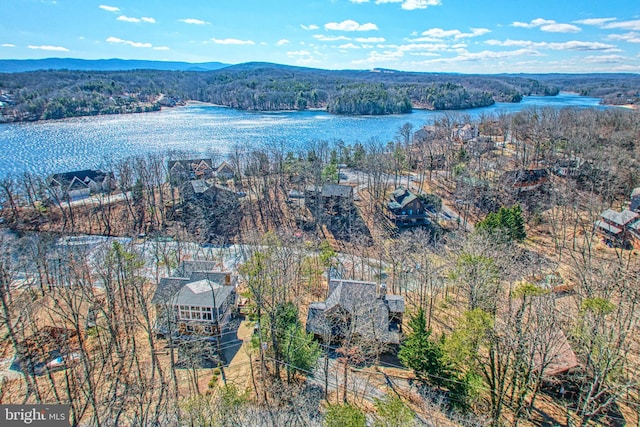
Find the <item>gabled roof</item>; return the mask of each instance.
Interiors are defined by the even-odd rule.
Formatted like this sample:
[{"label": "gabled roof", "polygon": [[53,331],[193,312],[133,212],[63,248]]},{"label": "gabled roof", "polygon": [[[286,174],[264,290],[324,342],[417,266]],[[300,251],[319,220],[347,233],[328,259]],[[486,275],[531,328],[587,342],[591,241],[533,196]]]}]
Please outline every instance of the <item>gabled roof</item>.
[{"label": "gabled roof", "polygon": [[81,171],[76,171],[53,174],[48,179],[49,185],[57,185],[65,187],[69,186],[74,180],[78,180],[84,183],[88,183],[89,181],[102,182],[107,178],[111,176],[111,173],[106,173],[100,170],[79,170]]},{"label": "gabled roof", "polygon": [[391,193],[392,200],[388,204],[389,208],[394,209],[403,208],[418,198],[416,195],[404,187],[400,187]]},{"label": "gabled roof", "polygon": [[614,226],[607,223],[599,220],[595,222],[595,226],[611,234],[616,235],[621,233],[623,231],[619,228]]},{"label": "gabled roof", "polygon": [[353,193],[353,187],[347,185],[333,184],[325,184],[322,186],[321,195],[323,197],[352,197]]},{"label": "gabled roof", "polygon": [[347,281],[342,280],[333,282],[337,282],[326,301],[326,309],[330,310],[339,305],[348,312],[353,312],[357,306],[363,303],[367,304],[372,303],[376,300],[376,295],[377,285],[373,283],[357,281]]},{"label": "gabled roof", "polygon": [[220,272],[219,266],[219,262],[215,261],[201,260],[184,260],[178,267],[175,272],[175,276],[190,277],[195,273],[223,274],[229,274],[226,272]]},{"label": "gabled roof", "polygon": [[173,170],[183,169],[186,170],[194,170],[204,168],[208,168],[212,169],[212,159],[198,158],[193,159],[189,159],[169,160],[167,164],[170,171]]},{"label": "gabled roof", "polygon": [[89,188],[89,186],[88,182],[82,180],[75,176],[74,176],[71,182],[66,186],[68,191],[87,189]]},{"label": "gabled roof", "polygon": [[216,171],[219,173],[233,173],[233,169],[227,162],[223,161],[217,168]]},{"label": "gabled roof", "polygon": [[619,226],[623,227],[635,220],[640,218],[639,214],[630,210],[626,209],[621,212],[618,212],[612,209],[608,209],[600,215],[605,220],[613,223]]},{"label": "gabled roof", "polygon": [[307,319],[307,331],[323,336],[331,331],[332,322],[344,315],[350,317],[354,332],[361,336],[387,343],[398,343],[400,336],[395,324],[390,321],[392,313],[404,313],[404,297],[397,295],[387,295],[383,297],[377,294],[378,285],[374,283],[348,280],[331,280],[329,284],[330,295],[325,302],[315,302],[310,304]]},{"label": "gabled roof", "polygon": [[182,287],[171,301],[172,305],[181,305],[205,307],[216,308],[220,308],[225,302],[231,293],[235,290],[235,286],[225,286],[205,279],[200,281],[190,282]]}]

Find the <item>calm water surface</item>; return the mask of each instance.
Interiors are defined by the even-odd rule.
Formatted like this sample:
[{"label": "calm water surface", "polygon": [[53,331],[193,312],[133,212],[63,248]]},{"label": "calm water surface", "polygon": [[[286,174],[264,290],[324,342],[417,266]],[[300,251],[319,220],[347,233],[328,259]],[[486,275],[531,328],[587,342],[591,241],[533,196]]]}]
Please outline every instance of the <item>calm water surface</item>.
[{"label": "calm water surface", "polygon": [[[202,105],[193,105],[149,113],[75,118],[57,121],[0,125],[0,177],[27,171],[43,174],[88,168],[109,168],[109,164],[126,157],[149,153],[165,153],[171,150],[186,150],[206,153],[212,150],[222,154],[230,152],[234,147],[250,148],[279,143],[294,150],[314,141],[330,141],[341,140],[348,144],[376,139],[384,142],[392,140],[401,126],[408,122],[417,129],[441,116],[443,112],[417,110],[410,114],[389,116],[337,116],[315,111],[263,113],[239,111],[227,108]],[[600,99],[561,94],[555,97],[527,97],[519,104],[498,103],[494,106],[448,113],[474,117],[501,112],[515,112],[530,107],[586,107],[607,108],[598,105]]]}]

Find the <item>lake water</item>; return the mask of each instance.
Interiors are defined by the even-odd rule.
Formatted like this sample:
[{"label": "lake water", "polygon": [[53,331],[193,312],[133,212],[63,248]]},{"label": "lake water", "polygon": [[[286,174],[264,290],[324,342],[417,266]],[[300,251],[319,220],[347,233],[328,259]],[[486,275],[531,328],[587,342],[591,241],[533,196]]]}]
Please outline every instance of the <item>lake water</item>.
[{"label": "lake water", "polygon": [[[376,139],[384,142],[392,140],[401,126],[411,122],[415,130],[441,116],[445,112],[417,110],[410,114],[387,116],[338,116],[318,111],[290,112],[248,112],[206,105],[191,105],[149,113],[75,118],[62,120],[0,125],[0,177],[21,173],[26,171],[43,174],[90,168],[109,169],[110,164],[122,158],[149,153],[165,153],[171,150],[188,150],[205,154],[213,150],[222,154],[228,153],[235,147],[250,148],[276,144],[296,149],[315,141],[330,141],[341,140],[348,144]],[[497,103],[490,107],[448,112],[450,114],[468,115],[474,118],[484,114],[516,112],[528,107],[584,107],[607,108],[599,105],[599,99],[567,94],[561,94],[555,97],[527,97],[519,104]]]}]

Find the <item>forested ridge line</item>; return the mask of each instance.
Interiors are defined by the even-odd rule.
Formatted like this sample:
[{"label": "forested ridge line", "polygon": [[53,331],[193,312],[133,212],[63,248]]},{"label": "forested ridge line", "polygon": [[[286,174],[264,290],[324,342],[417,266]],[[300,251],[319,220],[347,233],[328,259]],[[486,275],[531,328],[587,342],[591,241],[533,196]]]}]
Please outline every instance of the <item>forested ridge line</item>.
[{"label": "forested ridge line", "polygon": [[141,112],[158,110],[163,106],[173,106],[190,100],[213,103],[243,110],[262,111],[324,109],[334,114],[373,115],[408,113],[414,108],[424,108],[436,110],[473,108],[491,105],[495,102],[519,102],[525,95],[554,95],[558,93],[558,87],[527,77],[422,73],[381,70],[356,71],[352,70],[333,71],[262,63],[248,63],[205,72],[148,70],[106,71],[45,70],[19,73],[0,73],[0,122],[31,121],[79,116]]}]

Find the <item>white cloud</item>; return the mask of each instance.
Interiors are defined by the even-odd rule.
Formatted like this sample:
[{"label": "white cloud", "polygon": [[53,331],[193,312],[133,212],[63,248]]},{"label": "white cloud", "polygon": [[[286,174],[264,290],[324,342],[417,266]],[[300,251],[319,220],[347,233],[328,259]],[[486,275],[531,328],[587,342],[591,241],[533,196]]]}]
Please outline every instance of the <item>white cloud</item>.
[{"label": "white cloud", "polygon": [[2,47],[7,47],[12,48],[17,47],[14,44],[6,43],[0,45]]},{"label": "white cloud", "polygon": [[430,6],[438,6],[442,4],[441,0],[376,0],[375,3],[377,4],[398,3],[402,3],[402,9],[407,10],[425,9]]},{"label": "white cloud", "polygon": [[597,42],[572,41],[562,42],[536,42],[525,40],[514,40],[508,39],[504,41],[494,40],[489,40],[484,43],[495,46],[514,47],[518,47],[539,48],[555,50],[566,50],[589,51],[599,51],[612,52],[621,51],[613,45]]},{"label": "white cloud", "polygon": [[573,23],[581,24],[586,25],[591,25],[600,26],[606,23],[612,21],[614,21],[618,18],[591,18],[587,19],[584,19],[573,21]]},{"label": "white cloud", "polygon": [[317,25],[313,24],[307,26],[307,25],[300,24],[301,28],[305,30],[317,30],[320,28]]},{"label": "white cloud", "polygon": [[402,9],[407,10],[425,9],[430,6],[436,6],[441,5],[441,0],[405,0],[402,5]]},{"label": "white cloud", "polygon": [[351,38],[344,36],[326,36],[321,34],[317,34],[313,36],[314,38],[320,41],[330,42],[331,41],[338,41],[343,40],[347,41],[352,39]]},{"label": "white cloud", "polygon": [[124,44],[137,48],[151,48],[153,47],[151,43],[137,42],[126,40],[111,36],[106,39],[106,42],[113,44]]},{"label": "white cloud", "polygon": [[547,32],[570,33],[580,32],[582,30],[576,26],[571,24],[559,23],[553,20],[549,20],[541,18],[537,18],[527,23],[515,21],[510,25],[514,27],[527,28],[534,28],[539,27],[543,31]]},{"label": "white cloud", "polygon": [[544,25],[540,27],[541,30],[546,32],[569,33],[574,33],[582,31],[580,28],[574,25],[570,24],[558,23]]},{"label": "white cloud", "polygon": [[339,23],[335,22],[331,22],[324,25],[325,30],[344,31],[365,31],[378,30],[378,28],[375,24],[371,23],[359,24],[358,22],[351,20],[346,20]]},{"label": "white cloud", "polygon": [[210,39],[215,43],[217,44],[230,45],[254,45],[255,43],[254,41],[250,40],[242,40],[230,38],[224,39],[219,39],[214,38]]},{"label": "white cloud", "polygon": [[170,48],[166,46],[158,46],[160,47],[156,47],[152,48],[155,50],[164,51],[170,50]]},{"label": "white cloud", "polygon": [[116,13],[117,13],[121,10],[117,7],[105,5],[100,5],[99,8],[109,12]]},{"label": "white cloud", "polygon": [[625,41],[631,43],[640,43],[640,33],[634,32],[628,32],[630,33],[620,34],[612,34],[607,36],[607,39],[612,40],[618,40]]},{"label": "white cloud", "polygon": [[555,24],[556,22],[557,21],[542,19],[544,18],[538,18],[533,20],[528,23],[520,22],[516,21],[511,24],[511,26],[525,28],[531,28],[538,27],[544,25]]},{"label": "white cloud", "polygon": [[626,59],[625,57],[618,55],[592,55],[590,56],[586,56],[581,60],[591,63],[623,63]]},{"label": "white cloud", "polygon": [[137,23],[141,22],[141,20],[137,18],[133,17],[129,17],[124,15],[122,15],[117,18],[118,21],[120,21],[133,23]]},{"label": "white cloud", "polygon": [[352,43],[349,43],[345,44],[338,46],[338,48],[343,49],[360,49],[361,47]]},{"label": "white cloud", "polygon": [[308,56],[312,54],[308,51],[304,50],[299,50],[301,51],[289,51],[288,50],[287,55],[292,57],[303,56]]},{"label": "white cloud", "polygon": [[453,30],[446,30],[439,28],[432,28],[422,32],[422,35],[430,38],[439,39],[450,37],[454,36],[461,33],[460,31],[455,29]]},{"label": "white cloud", "polygon": [[622,29],[636,31],[640,31],[640,20],[632,20],[628,21],[621,21],[608,23],[602,26],[602,28],[609,29]]},{"label": "white cloud", "polygon": [[278,46],[282,46],[290,43],[290,41],[286,39],[282,39],[280,40],[276,43]]},{"label": "white cloud", "polygon": [[196,25],[209,25],[210,23],[199,19],[191,18],[187,18],[183,19],[180,19],[177,21],[182,22],[187,24]]},{"label": "white cloud", "polygon": [[149,17],[144,17],[140,18],[130,17],[123,15],[122,15],[117,18],[118,22],[119,21],[134,23],[144,22],[149,23],[156,23],[156,19]]},{"label": "white cloud", "polygon": [[381,37],[370,37],[366,38],[357,38],[354,40],[360,43],[381,43],[385,42],[385,38]]},{"label": "white cloud", "polygon": [[374,51],[369,54],[369,57],[363,60],[357,60],[352,62],[355,64],[371,63],[390,62],[396,62],[403,57],[403,53],[398,51],[386,51],[382,52]]},{"label": "white cloud", "polygon": [[349,0],[353,3],[359,4],[363,3],[367,3],[370,1],[368,0]]},{"label": "white cloud", "polygon": [[471,32],[465,33],[461,31],[456,29],[450,30],[446,30],[439,28],[432,28],[421,33],[424,37],[412,40],[418,42],[437,42],[442,41],[442,39],[448,38],[461,39],[475,37],[487,34],[491,32],[491,30],[484,28],[471,28]]},{"label": "white cloud", "polygon": [[39,46],[29,45],[28,48],[31,49],[50,51],[68,52],[70,50],[66,48],[59,46],[43,45]]}]

